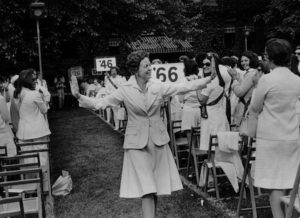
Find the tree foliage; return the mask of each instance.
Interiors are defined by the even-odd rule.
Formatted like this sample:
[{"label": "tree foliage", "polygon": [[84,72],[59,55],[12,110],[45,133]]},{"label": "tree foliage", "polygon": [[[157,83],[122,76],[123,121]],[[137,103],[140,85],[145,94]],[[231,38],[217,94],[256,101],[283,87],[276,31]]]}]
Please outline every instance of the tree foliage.
[{"label": "tree foliage", "polygon": [[[291,40],[299,43],[300,25],[300,0],[271,0],[268,8],[267,12],[256,18],[259,19],[264,19],[266,28],[266,34],[270,37],[285,37]],[[298,38],[295,37],[298,35]]]},{"label": "tree foliage", "polygon": [[[95,55],[111,35],[117,35],[125,39],[131,39],[143,33],[151,33],[155,32],[159,34],[178,35],[185,22],[185,17],[182,15],[185,9],[184,4],[179,0],[140,0],[138,1],[130,0],[49,0],[45,1],[46,7],[45,17],[40,22],[42,41],[42,52],[44,57],[57,60],[72,55],[72,51],[79,50],[86,55]],[[30,0],[11,0],[4,3],[1,0],[0,15],[2,23],[0,30],[0,58],[5,62],[17,64],[23,61],[31,62],[33,59],[37,59],[36,30],[35,22],[34,18],[30,16]]]}]

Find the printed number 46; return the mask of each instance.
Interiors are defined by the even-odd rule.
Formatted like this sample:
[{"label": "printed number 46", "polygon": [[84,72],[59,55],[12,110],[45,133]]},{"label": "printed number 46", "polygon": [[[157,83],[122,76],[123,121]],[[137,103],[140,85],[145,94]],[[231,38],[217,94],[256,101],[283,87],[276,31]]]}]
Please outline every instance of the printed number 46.
[{"label": "printed number 46", "polygon": [[175,67],[170,67],[170,69],[168,71],[167,75],[163,72],[161,71],[165,71],[165,68],[161,67],[157,69],[156,75],[157,79],[159,79],[163,82],[165,82],[167,78],[168,75],[168,79],[170,82],[174,82],[177,81],[178,77],[177,73],[176,72],[177,68]]},{"label": "printed number 46", "polygon": [[104,68],[108,68],[106,67],[111,68],[112,66],[112,60],[103,60],[100,62],[100,66]]}]

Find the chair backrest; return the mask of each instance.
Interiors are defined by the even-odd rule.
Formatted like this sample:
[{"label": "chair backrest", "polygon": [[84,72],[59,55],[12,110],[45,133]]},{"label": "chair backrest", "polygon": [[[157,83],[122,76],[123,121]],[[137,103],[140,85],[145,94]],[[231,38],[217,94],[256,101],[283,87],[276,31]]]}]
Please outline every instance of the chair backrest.
[{"label": "chair backrest", "polygon": [[[214,155],[215,152],[217,147],[219,146],[218,137],[217,135],[211,134],[210,136],[209,143],[208,158],[210,159],[212,155]],[[239,144],[243,143],[242,142],[241,138],[240,137]]]},{"label": "chair backrest", "polygon": [[199,127],[191,127],[191,137],[193,148],[196,148],[200,147],[200,134],[201,128]]},{"label": "chair backrest", "polygon": [[[38,153],[30,153],[32,154],[15,155],[17,156],[7,157],[0,157],[0,162],[2,170],[3,171],[16,170],[20,170],[26,168],[39,168],[41,164],[40,163],[40,158]],[[31,161],[26,161],[26,160],[30,160]]]},{"label": "chair backrest", "polygon": [[[10,176],[19,179],[15,179],[11,181],[1,181],[0,183],[0,187],[3,187],[5,192],[5,196],[9,196],[9,192],[26,193],[26,190],[22,190],[22,185],[33,184],[35,184],[37,197],[37,207],[35,208],[35,212],[41,217],[44,210],[43,205],[44,205],[43,200],[42,194],[43,192],[43,179],[42,170],[41,168],[38,168],[34,169],[29,169],[19,170],[0,172],[0,178],[2,178]],[[18,186],[20,188],[12,190],[9,190],[9,188],[14,186]],[[30,190],[30,193],[32,193],[32,190]]]},{"label": "chair backrest", "polygon": [[[20,196],[8,197],[0,199],[0,209],[1,207],[0,213],[0,217],[5,217],[20,216],[24,218],[25,218],[24,208],[23,199],[22,201],[22,196],[18,195]],[[18,203],[19,205],[19,210],[15,211],[14,209],[14,211],[8,210],[10,211],[5,211],[5,209],[4,209],[7,204],[11,204],[9,203]]]},{"label": "chair backrest", "polygon": [[[23,154],[37,152],[50,152],[50,145],[49,147],[50,141],[39,141],[41,142],[36,142],[20,143],[16,143],[17,149],[18,154]],[[37,145],[44,145],[47,147],[43,148],[35,148],[29,149],[28,150],[29,146],[34,146]],[[22,149],[22,148],[26,148],[27,149]]]},{"label": "chair backrest", "polygon": [[181,122],[183,121],[179,120],[175,120],[173,121],[172,122],[172,132],[174,132],[174,130],[181,130]]},{"label": "chair backrest", "polygon": [[7,156],[7,147],[5,146],[0,146],[0,156]]}]

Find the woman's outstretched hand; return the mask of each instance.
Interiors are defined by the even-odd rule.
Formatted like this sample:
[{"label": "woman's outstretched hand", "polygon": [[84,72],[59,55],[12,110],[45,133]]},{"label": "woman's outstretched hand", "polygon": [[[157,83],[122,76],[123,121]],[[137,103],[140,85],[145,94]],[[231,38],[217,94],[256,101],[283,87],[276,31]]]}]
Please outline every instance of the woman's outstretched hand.
[{"label": "woman's outstretched hand", "polygon": [[77,99],[79,99],[80,98],[79,89],[77,78],[76,76],[72,75],[71,77],[70,84],[71,92],[73,96]]}]

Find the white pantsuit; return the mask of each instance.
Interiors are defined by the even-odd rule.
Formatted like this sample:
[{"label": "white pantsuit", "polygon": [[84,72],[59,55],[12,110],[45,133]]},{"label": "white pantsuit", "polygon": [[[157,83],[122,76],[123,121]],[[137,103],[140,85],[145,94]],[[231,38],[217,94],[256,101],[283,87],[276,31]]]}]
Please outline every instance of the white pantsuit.
[{"label": "white pantsuit", "polygon": [[141,197],[150,193],[155,193],[158,195],[167,194],[183,188],[180,179],[172,154],[168,145],[169,137],[167,129],[160,116],[160,111],[163,100],[167,97],[179,94],[184,94],[191,91],[204,88],[210,80],[209,78],[197,80],[180,84],[168,84],[150,80],[146,86],[146,91],[144,94],[138,85],[134,75],[130,79],[110,95],[102,99],[92,99],[82,95],[79,99],[80,106],[95,109],[103,109],[109,106],[117,106],[123,101],[128,113],[128,120],[123,147],[125,149],[122,176],[121,180],[120,197],[131,198]]}]

